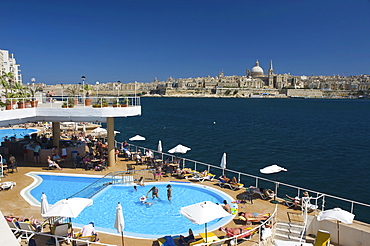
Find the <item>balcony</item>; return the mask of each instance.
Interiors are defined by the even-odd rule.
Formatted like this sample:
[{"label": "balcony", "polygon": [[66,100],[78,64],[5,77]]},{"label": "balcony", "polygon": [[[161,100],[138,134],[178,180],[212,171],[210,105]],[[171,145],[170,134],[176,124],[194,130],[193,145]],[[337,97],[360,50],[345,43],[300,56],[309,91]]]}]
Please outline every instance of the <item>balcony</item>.
[{"label": "balcony", "polygon": [[10,124],[17,124],[29,122],[46,121],[74,121],[101,122],[105,122],[107,117],[125,117],[141,115],[140,97],[89,97],[85,98],[79,97],[74,97],[54,96],[52,97],[40,97],[36,99],[38,101],[38,105],[31,104],[29,100],[31,98],[14,98],[8,99],[8,103],[5,107],[6,100],[4,98],[2,101],[4,105],[1,109],[0,113],[2,120],[0,122],[0,126],[7,126]]}]

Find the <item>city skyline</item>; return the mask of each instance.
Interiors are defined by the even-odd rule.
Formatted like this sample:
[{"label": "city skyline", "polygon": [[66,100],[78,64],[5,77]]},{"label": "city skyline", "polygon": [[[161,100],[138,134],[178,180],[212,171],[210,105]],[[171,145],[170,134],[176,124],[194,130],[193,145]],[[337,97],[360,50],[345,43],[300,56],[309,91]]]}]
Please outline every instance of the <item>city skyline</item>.
[{"label": "city skyline", "polygon": [[92,84],[96,81],[107,82],[120,81],[124,83],[137,82],[152,82],[156,76],[161,82],[169,77],[179,78],[215,76],[222,71],[227,75],[244,75],[246,69],[252,69],[257,58],[266,73],[271,59],[274,64],[275,73],[289,73],[293,75],[319,75],[328,76],[336,74],[348,76],[352,75],[369,74],[370,62],[370,49],[368,48],[370,16],[370,1],[361,0],[355,3],[346,1],[293,1],[285,0],[277,2],[268,0],[256,2],[248,1],[166,1],[118,1],[106,2],[94,0],[90,1],[66,1],[62,3],[37,0],[32,2],[23,0],[15,2],[8,1],[2,4],[2,23],[3,29],[0,48],[13,53],[20,67],[24,83],[31,82],[31,78],[36,78],[36,82],[51,84],[68,83],[80,83],[82,75],[86,76],[86,82]]}]

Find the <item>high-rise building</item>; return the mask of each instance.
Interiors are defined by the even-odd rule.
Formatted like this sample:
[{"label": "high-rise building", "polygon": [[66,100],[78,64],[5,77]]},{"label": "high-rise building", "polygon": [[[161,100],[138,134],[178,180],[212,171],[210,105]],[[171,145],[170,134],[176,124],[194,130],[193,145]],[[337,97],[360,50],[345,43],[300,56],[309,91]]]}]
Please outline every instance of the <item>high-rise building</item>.
[{"label": "high-rise building", "polygon": [[20,65],[16,63],[16,60],[13,53],[9,54],[9,51],[0,49],[0,68],[1,74],[3,73],[7,73],[11,72],[13,74],[15,82],[23,83],[22,82],[22,76],[20,73],[21,70],[19,68]]}]

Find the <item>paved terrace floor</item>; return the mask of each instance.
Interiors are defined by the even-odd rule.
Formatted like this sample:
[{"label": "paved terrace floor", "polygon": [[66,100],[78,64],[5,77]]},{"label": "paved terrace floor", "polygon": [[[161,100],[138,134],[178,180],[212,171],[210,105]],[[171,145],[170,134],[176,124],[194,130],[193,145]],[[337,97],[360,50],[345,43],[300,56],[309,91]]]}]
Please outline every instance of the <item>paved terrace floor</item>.
[{"label": "paved terrace floor", "polygon": [[[66,173],[99,175],[106,174],[110,172],[126,170],[127,164],[132,164],[133,162],[124,160],[119,158],[116,166],[102,172],[98,172],[93,170],[87,171],[83,169],[75,169],[71,168],[71,163],[66,163],[62,171],[54,170],[47,170],[45,166],[37,166],[33,163],[23,163],[22,157],[18,157],[18,172],[10,173],[3,178],[1,182],[9,181],[13,181],[17,183],[12,190],[0,191],[0,209],[4,215],[24,216],[28,217],[32,216],[40,221],[44,221],[40,214],[40,207],[29,205],[20,195],[21,190],[30,185],[34,180],[30,177],[24,175],[30,172],[35,171],[39,172]],[[259,199],[254,199],[252,205],[249,201],[245,204],[239,204],[239,211],[254,212],[260,213],[265,212],[273,212],[274,206],[270,202]],[[297,211],[290,209],[282,205],[278,205],[278,212],[277,216],[278,220],[288,221],[288,213],[293,220],[301,221],[300,211]],[[159,244],[154,240],[141,240],[129,238],[125,238],[125,245],[145,246],[152,245],[154,246]],[[121,245],[121,237],[100,233],[99,234],[100,242],[118,245]],[[235,199],[243,190],[233,191],[227,188],[221,188],[217,185],[217,181],[206,181],[201,184],[204,185],[208,185],[221,190],[229,194]],[[254,235],[250,241],[246,241],[239,245],[257,245],[258,241],[258,235]],[[45,245],[45,243],[48,238],[42,237],[36,237],[37,245]],[[240,220],[235,220],[231,222],[226,226],[233,227],[237,227],[242,225]],[[221,238],[225,235],[223,232],[218,231],[214,231],[215,234]],[[172,177],[164,177],[161,181],[168,181],[176,179]],[[24,241],[21,245],[26,245]],[[145,183],[149,186],[149,182]],[[244,185],[249,186],[249,184]]]}]

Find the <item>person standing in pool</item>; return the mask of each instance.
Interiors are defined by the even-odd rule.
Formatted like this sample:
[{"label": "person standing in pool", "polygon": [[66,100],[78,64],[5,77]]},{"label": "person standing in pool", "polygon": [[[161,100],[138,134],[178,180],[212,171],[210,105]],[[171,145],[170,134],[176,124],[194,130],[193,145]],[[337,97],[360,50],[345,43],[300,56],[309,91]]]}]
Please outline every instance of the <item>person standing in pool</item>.
[{"label": "person standing in pool", "polygon": [[152,193],[152,198],[154,199],[156,196],[159,200],[158,192],[158,188],[155,186],[153,186],[147,193],[146,197],[148,197],[148,195],[151,191]]},{"label": "person standing in pool", "polygon": [[172,188],[170,184],[169,183],[166,187],[167,189],[167,193],[168,201],[170,201],[171,203],[172,193]]}]

